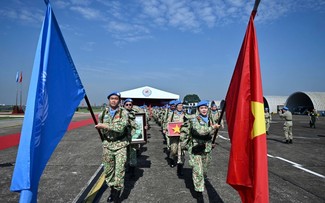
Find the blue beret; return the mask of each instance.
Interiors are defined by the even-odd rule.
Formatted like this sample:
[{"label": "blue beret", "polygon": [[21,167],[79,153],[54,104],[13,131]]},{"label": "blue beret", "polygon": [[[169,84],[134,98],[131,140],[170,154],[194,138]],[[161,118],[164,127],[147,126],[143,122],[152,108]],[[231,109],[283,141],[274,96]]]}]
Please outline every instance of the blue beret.
[{"label": "blue beret", "polygon": [[265,108],[265,110],[268,110],[268,108]]},{"label": "blue beret", "polygon": [[289,108],[285,106],[285,107],[282,108],[282,109],[287,111],[288,109]]},{"label": "blue beret", "polygon": [[129,98],[128,98],[126,99],[125,99],[123,104],[125,105],[127,102],[131,102],[132,104],[133,100]]},{"label": "blue beret", "polygon": [[204,106],[208,106],[208,104],[209,102],[205,100],[200,101],[197,105],[197,107]]},{"label": "blue beret", "polygon": [[175,105],[175,100],[173,100],[169,102],[169,105]]},{"label": "blue beret", "polygon": [[120,92],[116,91],[115,91],[111,93],[107,96],[108,100],[110,97],[110,96],[115,95],[119,97],[121,96]]},{"label": "blue beret", "polygon": [[177,106],[178,104],[182,104],[182,101],[181,100],[177,100],[173,103]]}]

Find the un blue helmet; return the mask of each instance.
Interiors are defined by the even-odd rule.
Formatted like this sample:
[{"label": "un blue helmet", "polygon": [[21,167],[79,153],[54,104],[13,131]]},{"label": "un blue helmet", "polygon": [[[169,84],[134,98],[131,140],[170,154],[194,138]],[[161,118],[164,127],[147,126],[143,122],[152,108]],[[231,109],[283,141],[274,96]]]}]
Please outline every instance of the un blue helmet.
[{"label": "un blue helmet", "polygon": [[285,107],[282,108],[282,109],[287,111],[288,109],[289,108],[285,106]]},{"label": "un blue helmet", "polygon": [[208,102],[209,103],[207,100],[203,100],[199,102],[196,106],[198,108],[201,106],[208,106]]},{"label": "un blue helmet", "polygon": [[120,92],[116,91],[114,91],[108,95],[107,98],[108,99],[111,97],[109,96],[115,95],[119,97],[120,99],[121,95]]}]

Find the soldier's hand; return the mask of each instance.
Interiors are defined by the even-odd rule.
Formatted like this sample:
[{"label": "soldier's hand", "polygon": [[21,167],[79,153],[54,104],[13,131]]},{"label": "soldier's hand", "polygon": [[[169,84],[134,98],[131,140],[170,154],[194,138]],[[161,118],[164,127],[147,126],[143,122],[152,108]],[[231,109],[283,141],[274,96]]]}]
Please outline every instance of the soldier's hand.
[{"label": "soldier's hand", "polygon": [[220,125],[216,124],[215,124],[211,126],[215,129],[221,128],[220,127]]},{"label": "soldier's hand", "polygon": [[213,150],[216,146],[216,144],[212,144],[212,148]]},{"label": "soldier's hand", "polygon": [[108,126],[102,123],[97,123],[99,124],[95,125],[95,128],[98,129],[108,129]]}]

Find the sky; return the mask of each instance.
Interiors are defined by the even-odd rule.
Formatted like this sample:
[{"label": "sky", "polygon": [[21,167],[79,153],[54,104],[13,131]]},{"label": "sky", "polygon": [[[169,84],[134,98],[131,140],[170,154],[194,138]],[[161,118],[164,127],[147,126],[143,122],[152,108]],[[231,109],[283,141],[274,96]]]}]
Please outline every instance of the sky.
[{"label": "sky", "polygon": [[[106,96],[113,91],[124,91],[145,86],[149,86],[179,95],[181,99],[188,94],[197,94],[201,99],[214,100],[224,100],[231,79],[252,9],[254,5],[255,0],[49,0],[73,60],[91,103],[99,105],[107,101]],[[288,96],[297,91],[316,92],[325,92],[325,0],[261,0],[255,20],[262,76],[263,94],[267,96]],[[44,0],[1,0],[0,8],[0,104],[16,104],[16,91],[22,89],[22,103],[26,103],[30,79],[38,40],[46,8]],[[23,84],[18,86],[15,80],[17,71],[23,71]]]}]

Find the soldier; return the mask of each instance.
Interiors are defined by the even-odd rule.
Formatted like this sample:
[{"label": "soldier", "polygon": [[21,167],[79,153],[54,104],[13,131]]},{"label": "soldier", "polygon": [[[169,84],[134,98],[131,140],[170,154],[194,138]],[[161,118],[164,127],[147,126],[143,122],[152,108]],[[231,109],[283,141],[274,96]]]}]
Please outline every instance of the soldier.
[{"label": "soldier", "polygon": [[221,126],[217,124],[213,124],[211,120],[208,116],[208,101],[200,101],[197,105],[197,113],[195,117],[190,119],[186,119],[184,124],[181,128],[181,134],[182,148],[187,149],[190,157],[189,163],[192,168],[192,177],[194,185],[195,190],[197,193],[197,199],[199,203],[203,201],[204,179],[207,174],[207,169],[211,158],[210,154],[213,147],[212,144],[212,137],[216,129]]},{"label": "soldier", "polygon": [[[183,176],[183,171],[182,173],[183,166],[185,159],[184,152],[181,148],[180,142],[179,140],[179,136],[171,136],[173,137],[169,137],[170,143],[170,151],[171,149],[170,157],[171,155],[170,165],[173,169],[175,166],[177,162],[177,175],[182,176]],[[176,99],[175,104],[176,108],[169,116],[166,123],[164,131],[168,132],[167,131],[169,121],[170,122],[184,122],[184,118],[185,114],[183,110],[183,105],[181,101]]]},{"label": "soldier", "polygon": [[264,112],[265,114],[266,131],[267,136],[269,133],[270,123],[272,119],[270,112],[269,114],[269,109],[267,108],[266,107]]},{"label": "soldier", "polygon": [[127,158],[127,147],[129,144],[128,132],[130,131],[131,126],[129,117],[127,112],[124,108],[119,108],[120,99],[121,100],[119,92],[113,92],[107,96],[108,100],[108,105],[106,109],[99,115],[99,123],[95,127],[96,129],[100,129],[105,137],[105,139],[102,144],[103,148],[103,161],[105,178],[107,185],[111,188],[111,193],[107,200],[109,202],[120,202],[120,195],[121,191],[124,186],[125,169],[125,165]]},{"label": "soldier", "polygon": [[316,128],[315,124],[317,119],[318,119],[318,115],[316,109],[314,109],[309,113],[310,119],[309,125],[310,123],[310,128],[314,127],[315,128]]},{"label": "soldier", "polygon": [[169,102],[169,110],[167,107],[163,118],[162,125],[162,126],[164,137],[166,140],[167,148],[166,152],[167,154],[168,159],[170,155],[170,141],[167,130],[166,131],[167,127],[166,128],[167,124],[168,121],[167,120],[170,114],[172,114],[176,107],[175,104],[175,100],[173,100]]},{"label": "soldier", "polygon": [[283,130],[284,129],[285,140],[286,139],[285,143],[290,144],[294,143],[293,142],[292,125],[293,127],[292,114],[289,110],[288,107],[283,107],[281,111],[279,112],[279,116],[284,119],[285,119]]},{"label": "soldier", "polygon": [[132,135],[134,135],[137,128],[135,120],[134,121],[135,117],[136,110],[134,109],[133,108],[133,100],[129,98],[125,100],[123,106],[129,113],[129,117],[131,117],[133,118],[131,124],[132,127],[129,135],[129,139],[130,145],[128,146],[127,153],[128,157],[127,155],[128,160],[127,160],[129,168],[129,171],[132,179],[133,178],[135,177],[135,168],[137,164],[137,151],[139,148],[139,144],[131,144],[132,140]]},{"label": "soldier", "polygon": [[[220,111],[219,113],[218,108],[214,101],[211,104],[211,109],[209,117],[210,115],[212,120],[212,121],[214,124],[218,122],[220,115]],[[222,118],[220,125],[221,125],[221,128],[224,128],[224,122]]]}]

